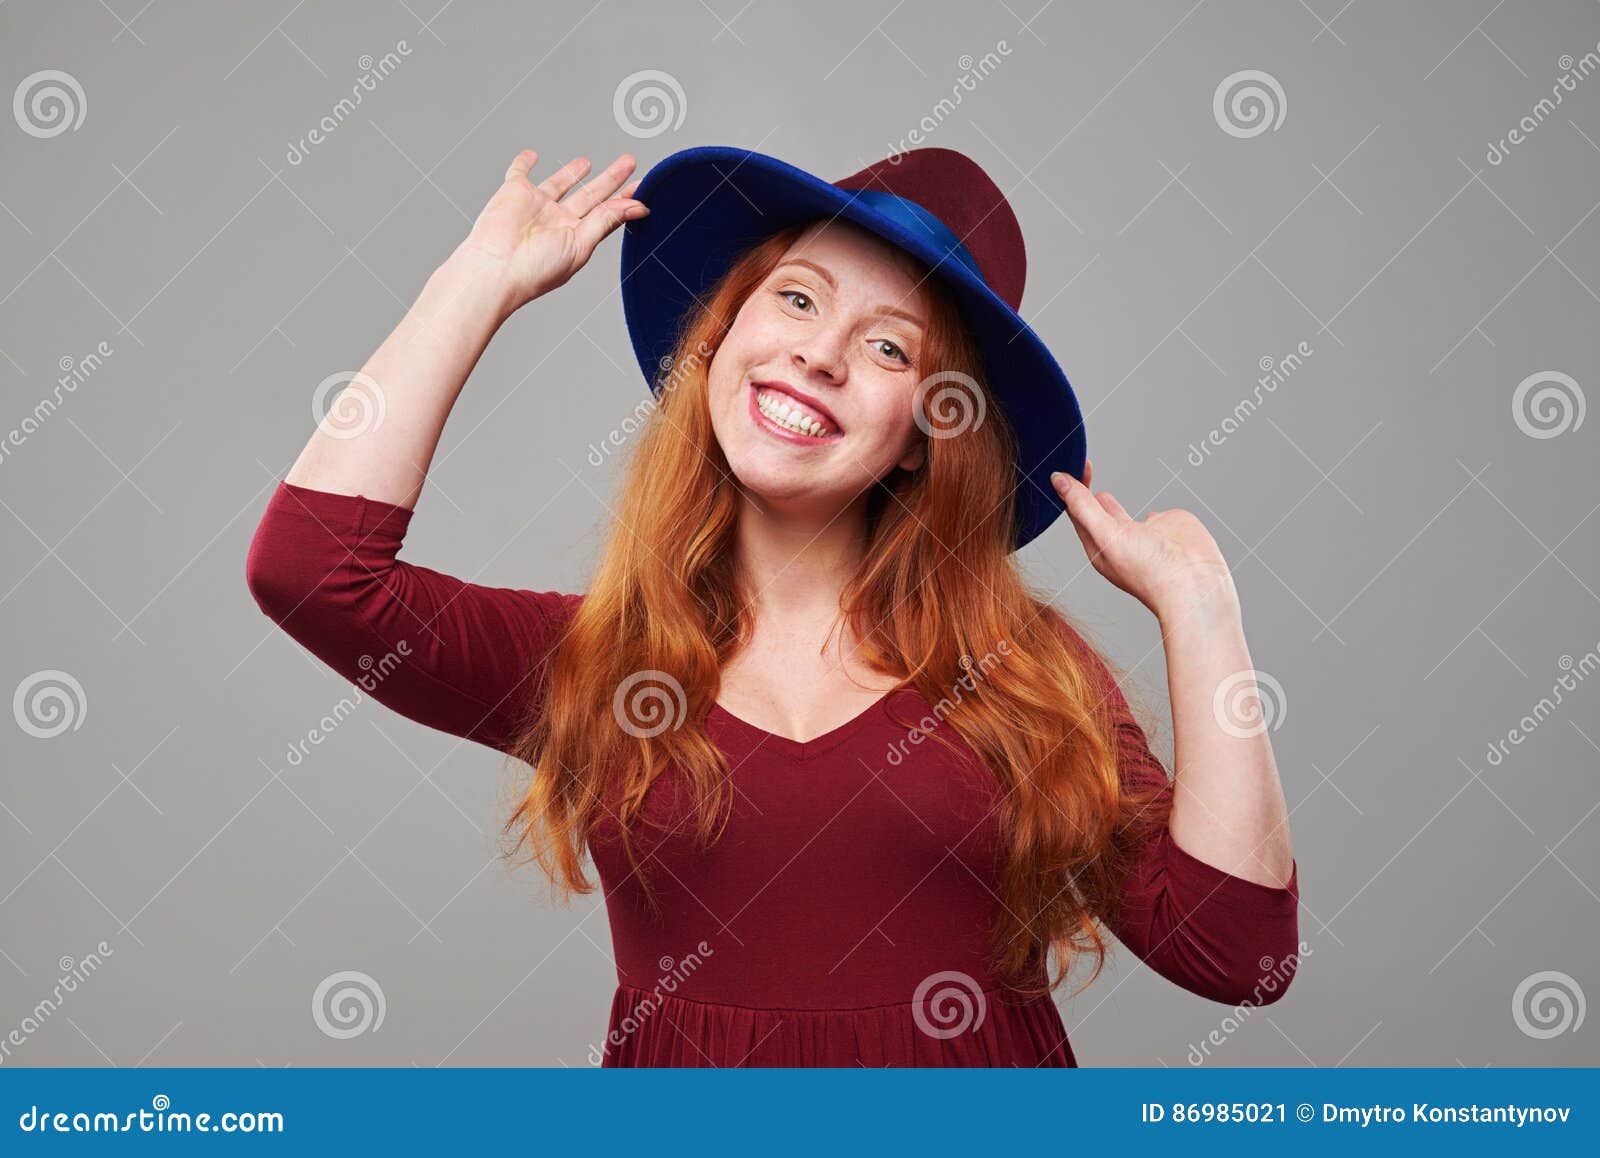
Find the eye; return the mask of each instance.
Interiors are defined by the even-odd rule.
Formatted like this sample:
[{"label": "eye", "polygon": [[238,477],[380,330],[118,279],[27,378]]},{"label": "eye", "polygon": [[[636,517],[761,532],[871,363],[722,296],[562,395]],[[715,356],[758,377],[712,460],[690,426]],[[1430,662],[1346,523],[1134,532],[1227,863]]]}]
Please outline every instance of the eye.
[{"label": "eye", "polygon": [[893,342],[887,339],[880,339],[875,343],[881,348],[886,346],[891,353],[886,356],[896,358],[907,365],[911,364],[910,358]]},{"label": "eye", "polygon": [[[788,290],[780,290],[778,295],[787,299],[797,298],[808,305],[812,304],[812,300],[808,294],[802,291]],[[805,311],[806,306],[796,306]],[[790,304],[795,304],[792,300]]]}]

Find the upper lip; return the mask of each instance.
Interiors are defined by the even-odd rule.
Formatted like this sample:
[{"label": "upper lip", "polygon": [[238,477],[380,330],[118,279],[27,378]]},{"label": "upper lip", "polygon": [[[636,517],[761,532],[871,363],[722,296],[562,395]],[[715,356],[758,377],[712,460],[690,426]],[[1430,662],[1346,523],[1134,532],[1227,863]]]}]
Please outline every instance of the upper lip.
[{"label": "upper lip", "polygon": [[757,390],[766,389],[778,391],[788,395],[812,408],[825,417],[832,427],[837,430],[842,430],[842,426],[831,411],[817,398],[797,389],[788,383],[779,380],[753,381],[751,386]]}]

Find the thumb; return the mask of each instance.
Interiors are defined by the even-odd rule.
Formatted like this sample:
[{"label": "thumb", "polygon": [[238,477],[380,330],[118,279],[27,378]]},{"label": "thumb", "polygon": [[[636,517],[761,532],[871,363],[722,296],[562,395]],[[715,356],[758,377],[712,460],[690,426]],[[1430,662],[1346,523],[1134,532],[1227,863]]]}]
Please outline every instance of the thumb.
[{"label": "thumb", "polygon": [[579,222],[575,231],[580,242],[585,259],[606,236],[625,221],[638,219],[647,215],[649,210],[643,203],[629,198],[616,198],[605,202],[589,211]]},{"label": "thumb", "polygon": [[1117,521],[1116,516],[1105,508],[1084,484],[1064,472],[1057,472],[1052,477],[1052,481],[1065,503],[1068,514],[1079,529],[1086,532],[1097,541],[1103,541],[1106,535],[1113,530]]}]

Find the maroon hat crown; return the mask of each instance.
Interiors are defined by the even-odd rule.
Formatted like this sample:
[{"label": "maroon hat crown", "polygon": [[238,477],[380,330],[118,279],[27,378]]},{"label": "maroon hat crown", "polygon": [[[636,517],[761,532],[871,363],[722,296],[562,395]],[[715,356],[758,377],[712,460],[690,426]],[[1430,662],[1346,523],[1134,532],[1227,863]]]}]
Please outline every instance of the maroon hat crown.
[{"label": "maroon hat crown", "polygon": [[928,146],[883,159],[832,184],[843,191],[867,189],[885,192],[913,201],[943,221],[971,254],[989,287],[1014,310],[1020,310],[1026,274],[1026,251],[1020,224],[1003,192],[977,163],[960,151]]}]

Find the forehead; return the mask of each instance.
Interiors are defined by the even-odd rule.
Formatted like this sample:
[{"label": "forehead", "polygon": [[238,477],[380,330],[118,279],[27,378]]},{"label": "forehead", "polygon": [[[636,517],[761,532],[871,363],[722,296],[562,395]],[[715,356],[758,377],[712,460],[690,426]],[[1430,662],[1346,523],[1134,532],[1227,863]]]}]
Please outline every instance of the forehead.
[{"label": "forehead", "polygon": [[923,277],[918,261],[905,251],[850,221],[836,218],[814,223],[786,251],[783,260],[802,259],[822,266],[838,281],[840,293],[857,293],[914,309],[924,304]]}]

